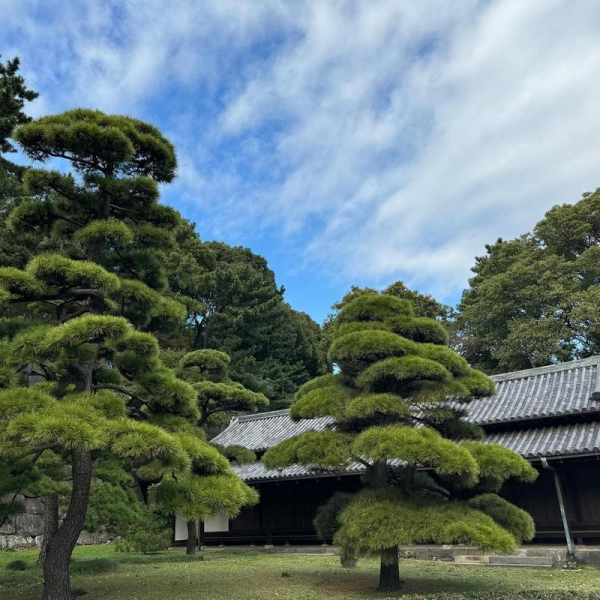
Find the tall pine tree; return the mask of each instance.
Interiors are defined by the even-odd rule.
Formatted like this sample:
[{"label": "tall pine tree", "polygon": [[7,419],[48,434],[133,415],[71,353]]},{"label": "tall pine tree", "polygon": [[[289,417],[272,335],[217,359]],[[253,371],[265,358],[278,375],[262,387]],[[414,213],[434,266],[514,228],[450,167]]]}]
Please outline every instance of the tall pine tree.
[{"label": "tall pine tree", "polygon": [[24,269],[0,267],[0,298],[3,304],[1,365],[5,390],[0,391],[0,457],[39,460],[52,450],[72,467],[69,507],[62,522],[49,534],[44,565],[44,600],[71,600],[69,569],[70,556],[84,525],[95,459],[113,457],[164,502],[164,511],[174,509],[168,492],[174,481],[185,480],[205,491],[184,506],[188,513],[203,517],[256,500],[256,493],[234,475],[227,460],[204,440],[196,422],[199,417],[196,390],[161,362],[157,340],[150,332],[186,318],[187,310],[169,291],[164,256],[173,247],[180,218],[174,210],[158,204],[158,185],[173,180],[177,163],[173,147],[156,128],[135,119],[87,110],[75,110],[20,126],[13,136],[32,161],[62,160],[63,170],[29,169],[24,179],[28,198],[20,200],[10,212],[7,223],[16,237],[26,230],[35,230],[43,240]]},{"label": "tall pine tree", "polygon": [[346,564],[361,555],[375,554],[381,557],[379,591],[399,590],[398,544],[420,543],[471,543],[490,550],[511,551],[519,540],[533,537],[533,523],[529,515],[494,494],[508,477],[533,480],[537,473],[522,457],[499,446],[481,443],[482,430],[463,419],[465,406],[472,398],[493,395],[494,383],[447,347],[447,332],[441,323],[426,317],[416,317],[409,301],[392,296],[365,294],[344,305],[335,320],[333,342],[329,350],[329,358],[339,371],[314,379],[300,388],[290,413],[293,420],[333,416],[334,424],[330,430],[303,433],[268,450],[262,459],[268,467],[279,468],[295,463],[321,470],[340,470],[354,463],[364,466],[363,489],[350,498],[334,497],[318,525],[324,531],[335,512],[334,541],[341,546]]}]

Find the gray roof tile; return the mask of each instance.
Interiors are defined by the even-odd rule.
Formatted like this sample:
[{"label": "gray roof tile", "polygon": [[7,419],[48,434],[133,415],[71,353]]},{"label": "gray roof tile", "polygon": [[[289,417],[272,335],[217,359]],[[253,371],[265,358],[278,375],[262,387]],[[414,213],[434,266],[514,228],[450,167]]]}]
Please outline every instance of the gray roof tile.
[{"label": "gray roof tile", "polygon": [[496,394],[492,397],[475,400],[469,404],[467,419],[481,425],[488,425],[532,420],[576,414],[594,413],[600,411],[600,402],[591,398],[597,389],[600,372],[600,357],[596,356],[587,359],[516,372],[493,376],[497,387]]},{"label": "gray roof tile", "polygon": [[236,445],[241,445],[254,451],[263,451],[287,439],[308,431],[320,431],[326,429],[334,420],[328,417],[313,419],[307,419],[295,422],[288,417],[288,409],[238,417],[233,419],[229,427],[215,437],[212,441],[223,446]]},{"label": "gray roof tile", "polygon": [[600,421],[567,424],[554,426],[515,430],[494,433],[487,436],[486,441],[490,443],[497,443],[518,453],[528,459],[533,459],[541,457],[565,457],[575,455],[595,454],[600,452]]},{"label": "gray roof tile", "polygon": [[[493,397],[476,400],[467,405],[468,413],[467,419],[485,426],[500,424],[519,423],[519,429],[488,434],[486,440],[491,443],[498,443],[517,452],[530,459],[542,456],[567,456],[600,452],[600,421],[542,426],[532,422],[547,418],[574,415],[597,414],[600,420],[600,401],[592,399],[592,395],[599,392],[600,356],[588,359],[495,376],[497,391]],[[334,422],[329,417],[292,422],[286,409],[272,412],[234,418],[229,427],[212,440],[224,446],[239,444],[256,451],[263,451],[283,441],[306,431],[322,431]],[[334,472],[319,472],[295,465],[282,470],[268,470],[260,462],[235,468],[243,479],[253,481],[334,475]],[[357,463],[346,472],[360,472],[362,467]]]}]

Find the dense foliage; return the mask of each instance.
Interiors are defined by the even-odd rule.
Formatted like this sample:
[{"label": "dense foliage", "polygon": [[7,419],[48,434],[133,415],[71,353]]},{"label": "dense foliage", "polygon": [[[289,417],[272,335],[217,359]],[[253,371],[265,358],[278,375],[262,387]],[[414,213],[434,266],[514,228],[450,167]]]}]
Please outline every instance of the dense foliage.
[{"label": "dense foliage", "polygon": [[409,288],[401,281],[397,281],[388,286],[381,292],[373,288],[352,286],[349,292],[344,295],[342,299],[331,306],[332,311],[326,319],[323,325],[319,347],[321,359],[331,371],[332,364],[327,357],[334,336],[335,320],[340,311],[353,300],[364,295],[377,295],[382,293],[410,301],[416,317],[424,317],[438,321],[447,329],[449,336],[449,344],[454,347],[455,312],[452,308],[439,302],[429,294],[422,294]]},{"label": "dense foliage", "polygon": [[[27,157],[39,163],[58,158],[64,162],[62,171],[28,168],[23,179],[27,196],[15,199],[6,224],[15,237],[33,230],[42,240],[24,268],[0,267],[0,294],[4,315],[0,322],[2,351],[0,405],[0,455],[11,462],[27,457],[40,462],[51,453],[71,468],[69,505],[61,525],[56,522],[48,538],[44,567],[44,598],[71,599],[68,571],[71,552],[84,525],[90,496],[93,469],[100,459],[117,460],[138,482],[143,492],[150,486],[159,508],[170,514],[181,509],[191,516],[205,518],[225,509],[234,513],[256,495],[235,476],[223,454],[206,442],[196,423],[199,416],[196,390],[161,361],[157,339],[150,332],[162,332],[186,320],[187,307],[169,290],[166,255],[175,248],[182,221],[175,211],[158,203],[158,184],[171,181],[177,167],[173,147],[156,128],[134,119],[81,109],[39,119],[19,127],[13,135]],[[168,493],[184,480],[199,493],[179,507],[177,495]],[[59,490],[47,492],[55,498]]]},{"label": "dense foliage", "polygon": [[[19,59],[15,58],[4,63],[0,62],[0,266],[23,266],[30,253],[27,246],[22,239],[17,239],[4,225],[15,198],[21,195],[24,169],[10,161],[3,155],[13,153],[15,149],[9,138],[15,126],[29,122],[30,118],[24,112],[25,103],[36,98],[39,94],[27,88],[23,79],[19,74]],[[39,477],[28,457],[18,461],[8,461],[0,458],[0,499],[7,498],[6,502],[0,502],[0,526],[11,516],[23,511],[23,506],[14,500],[20,491],[25,489]]]},{"label": "dense foliage", "polygon": [[[221,425],[220,418],[227,420],[227,411],[255,411],[268,405],[268,400],[264,395],[249,390],[239,383],[232,381],[229,377],[230,357],[226,354],[216,350],[206,349],[193,351],[182,355],[178,363],[176,373],[183,379],[190,383],[195,391],[198,414],[196,425],[200,428]],[[187,547],[187,555],[196,553],[197,539],[196,520],[199,515],[196,506],[198,502],[196,496],[201,496],[201,503],[206,493],[206,480],[202,486],[196,486],[186,478],[179,478],[177,482],[173,482],[167,489],[169,498],[162,498],[163,490],[159,490],[159,499],[162,503],[173,504],[178,514],[187,519],[188,534]],[[231,464],[240,464],[254,461],[256,457],[252,451],[239,446],[224,448],[215,446]],[[249,488],[245,488],[246,504],[250,504],[258,500],[257,494]],[[227,511],[230,517],[235,517],[241,506],[234,501]],[[220,501],[224,507],[227,500],[224,496]],[[199,514],[203,518],[210,515]]]},{"label": "dense foliage", "polygon": [[266,395],[273,406],[284,405],[302,383],[324,372],[325,366],[320,359],[318,351],[320,328],[308,315],[292,309],[283,299],[284,289],[277,286],[274,273],[268,266],[266,260],[245,248],[229,246],[219,242],[199,243],[197,238],[186,241],[187,256],[171,262],[171,287],[186,297],[189,312],[182,346],[194,349],[216,349],[231,356],[230,377],[252,390]]},{"label": "dense foliage", "polygon": [[469,362],[489,372],[512,371],[591,356],[600,352],[600,190],[575,203],[553,207],[536,226],[533,233],[508,241],[499,240],[488,247],[486,255],[476,259],[472,277],[459,305],[459,339],[462,352]]},{"label": "dense foliage", "polygon": [[[263,460],[267,467],[279,468],[296,463],[318,470],[335,471],[357,463],[364,467],[364,488],[351,498],[336,496],[330,501],[338,507],[334,541],[343,548],[344,557],[381,554],[380,590],[389,591],[399,588],[398,545],[417,543],[470,543],[489,550],[504,552],[514,549],[519,541],[533,537],[533,522],[527,514],[495,495],[504,481],[512,476],[530,482],[538,474],[522,457],[499,446],[481,443],[482,429],[464,420],[464,405],[473,398],[493,395],[495,384],[482,373],[470,368],[466,360],[447,347],[448,334],[443,324],[431,318],[416,316],[410,302],[390,294],[361,294],[343,306],[336,318],[329,358],[338,371],[315,379],[301,387],[289,414],[293,420],[331,416],[335,422],[331,429],[307,432],[278,444],[265,453]],[[318,528],[331,532],[334,508],[322,508],[317,521]]]}]

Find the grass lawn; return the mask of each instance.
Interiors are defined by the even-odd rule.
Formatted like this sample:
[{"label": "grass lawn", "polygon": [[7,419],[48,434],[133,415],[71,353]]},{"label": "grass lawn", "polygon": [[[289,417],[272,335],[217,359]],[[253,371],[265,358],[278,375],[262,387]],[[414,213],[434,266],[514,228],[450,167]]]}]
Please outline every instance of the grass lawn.
[{"label": "grass lawn", "polygon": [[[83,598],[113,600],[311,600],[332,598],[342,600],[375,598],[381,600],[385,595],[374,591],[378,576],[378,563],[374,560],[363,560],[355,570],[341,569],[337,557],[328,555],[264,554],[249,551],[211,550],[198,557],[189,558],[177,551],[147,556],[116,553],[110,545],[76,548],[72,570],[74,589],[85,591]],[[415,599],[442,592],[450,593],[447,598],[464,598],[458,593],[463,592],[474,598],[485,598],[494,592],[540,591],[539,598],[554,597],[549,591],[560,590],[591,592],[600,589],[600,570],[589,567],[577,571],[508,569],[406,560],[401,563],[401,575],[405,583],[401,594],[414,594]],[[0,551],[0,597],[4,600],[39,600],[41,571],[34,566],[37,552],[28,550],[16,552]],[[5,565],[16,560],[26,561],[29,567],[22,571],[7,569]]]}]

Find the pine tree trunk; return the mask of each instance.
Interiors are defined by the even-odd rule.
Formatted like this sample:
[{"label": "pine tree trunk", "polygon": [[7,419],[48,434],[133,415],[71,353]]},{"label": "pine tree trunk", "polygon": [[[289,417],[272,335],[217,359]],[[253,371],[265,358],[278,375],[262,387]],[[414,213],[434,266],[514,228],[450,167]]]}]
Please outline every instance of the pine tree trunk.
[{"label": "pine tree trunk", "polygon": [[82,449],[74,449],[72,453],[73,463],[73,486],[70,504],[64,521],[52,537],[48,540],[44,565],[44,577],[43,600],[72,600],[69,569],[71,555],[82,530],[89,500],[92,471],[92,460],[90,452]]},{"label": "pine tree trunk", "polygon": [[186,550],[186,555],[194,555],[197,550],[197,536],[196,521],[187,521],[187,528],[188,536]]},{"label": "pine tree trunk", "polygon": [[44,501],[45,508],[44,513],[44,525],[42,542],[37,562],[39,566],[44,564],[48,542],[58,529],[59,525],[59,498],[57,494],[52,496],[46,497],[45,496]]},{"label": "pine tree trunk", "polygon": [[379,582],[378,591],[387,592],[397,591],[400,589],[399,558],[398,547],[395,547],[386,549],[381,552],[380,577]]}]

